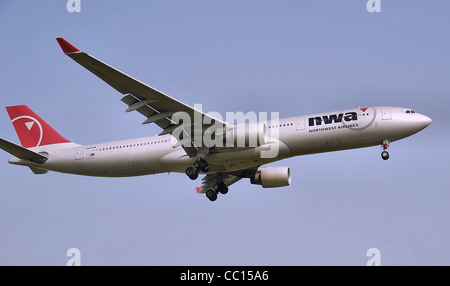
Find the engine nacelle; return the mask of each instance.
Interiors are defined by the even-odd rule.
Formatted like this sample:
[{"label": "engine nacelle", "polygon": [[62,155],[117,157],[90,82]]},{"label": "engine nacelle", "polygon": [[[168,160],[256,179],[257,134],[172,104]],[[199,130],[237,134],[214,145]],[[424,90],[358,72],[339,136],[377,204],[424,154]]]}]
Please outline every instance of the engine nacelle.
[{"label": "engine nacelle", "polygon": [[259,168],[256,173],[254,177],[251,178],[251,183],[253,184],[262,185],[263,188],[281,187],[290,185],[291,181],[290,170],[288,167],[268,167],[264,168]]}]

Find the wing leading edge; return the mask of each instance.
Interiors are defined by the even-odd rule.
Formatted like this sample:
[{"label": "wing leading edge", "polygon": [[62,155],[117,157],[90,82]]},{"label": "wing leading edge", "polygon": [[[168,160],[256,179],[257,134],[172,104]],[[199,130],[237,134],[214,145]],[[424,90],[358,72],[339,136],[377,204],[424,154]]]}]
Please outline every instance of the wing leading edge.
[{"label": "wing leading edge", "polygon": [[[218,119],[214,118],[179,101],[150,86],[147,85],[78,49],[61,37],[56,39],[65,54],[104,81],[125,96],[121,100],[128,105],[126,112],[137,111],[147,118],[142,124],[154,123],[164,130],[159,135],[171,133],[178,125],[170,119],[177,112],[186,112],[192,119],[201,118],[203,123],[206,116],[211,124],[215,122],[219,122],[226,126],[226,123]],[[197,148],[192,144],[193,147],[183,147],[191,158],[197,155]],[[210,126],[207,125],[200,127],[204,130]]]}]

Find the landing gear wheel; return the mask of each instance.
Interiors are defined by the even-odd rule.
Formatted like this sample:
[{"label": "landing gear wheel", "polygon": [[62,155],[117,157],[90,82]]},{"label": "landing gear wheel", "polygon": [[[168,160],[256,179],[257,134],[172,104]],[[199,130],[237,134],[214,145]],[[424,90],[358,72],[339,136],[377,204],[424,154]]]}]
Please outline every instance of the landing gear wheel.
[{"label": "landing gear wheel", "polygon": [[388,160],[389,158],[389,153],[387,151],[383,151],[381,154],[382,159],[384,160]]},{"label": "landing gear wheel", "polygon": [[226,194],[228,191],[228,187],[224,182],[220,182],[217,184],[217,188],[218,192],[220,192],[222,194]]},{"label": "landing gear wheel", "polygon": [[383,151],[381,154],[382,159],[384,160],[388,160],[389,158],[389,154],[386,150],[389,148],[390,142],[390,141],[386,139],[387,140],[383,140],[383,145],[382,143]]},{"label": "landing gear wheel", "polygon": [[207,198],[211,201],[215,201],[217,198],[217,193],[213,190],[208,190],[206,193]]},{"label": "landing gear wheel", "polygon": [[198,168],[203,172],[208,172],[210,170],[210,166],[208,162],[205,159],[201,158],[200,158],[197,163]]},{"label": "landing gear wheel", "polygon": [[185,172],[186,172],[186,175],[192,180],[194,180],[198,178],[198,170],[193,167],[188,167]]}]

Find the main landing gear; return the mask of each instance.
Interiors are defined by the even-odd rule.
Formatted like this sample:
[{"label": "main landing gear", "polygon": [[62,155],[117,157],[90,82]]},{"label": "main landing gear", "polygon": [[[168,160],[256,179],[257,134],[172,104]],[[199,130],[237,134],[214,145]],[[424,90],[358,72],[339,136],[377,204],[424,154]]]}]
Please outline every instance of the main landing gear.
[{"label": "main landing gear", "polygon": [[383,146],[383,152],[382,150],[381,156],[383,160],[387,160],[389,159],[389,155],[388,151],[386,151],[389,147],[390,141],[388,140],[384,140],[383,143],[382,148]]},{"label": "main landing gear", "polygon": [[[210,171],[210,164],[203,158],[198,158],[194,165],[195,166],[188,167],[185,172],[188,177],[192,180],[197,179],[200,171],[206,173]],[[221,173],[217,173],[217,183],[210,189],[206,191],[206,197],[211,201],[215,201],[217,198],[219,193],[224,194],[228,194],[228,186],[223,182]]]},{"label": "main landing gear", "polygon": [[194,165],[195,166],[188,167],[185,172],[186,172],[186,175],[192,180],[194,180],[198,178],[199,171],[205,172],[205,173],[209,171],[210,170],[210,166],[208,162],[204,159],[202,158],[198,158]]},{"label": "main landing gear", "polygon": [[206,194],[207,198],[211,201],[215,201],[217,198],[218,193],[224,194],[228,193],[228,187],[224,182],[220,181],[219,181],[215,187],[215,189],[211,189],[206,192]]},{"label": "main landing gear", "polygon": [[197,169],[193,167],[188,167],[185,172],[186,172],[186,175],[192,180],[194,180],[198,178],[198,174],[199,174]]}]

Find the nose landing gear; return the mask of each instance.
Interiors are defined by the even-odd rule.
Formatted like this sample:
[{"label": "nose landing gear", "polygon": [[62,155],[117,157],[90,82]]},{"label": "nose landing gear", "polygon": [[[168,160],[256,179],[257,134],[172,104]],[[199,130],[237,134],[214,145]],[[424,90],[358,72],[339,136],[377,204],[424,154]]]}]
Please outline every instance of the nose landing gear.
[{"label": "nose landing gear", "polygon": [[389,155],[388,151],[386,151],[389,147],[390,141],[388,140],[384,140],[383,143],[382,148],[383,146],[383,152],[382,150],[381,156],[383,160],[387,160],[389,159]]}]

